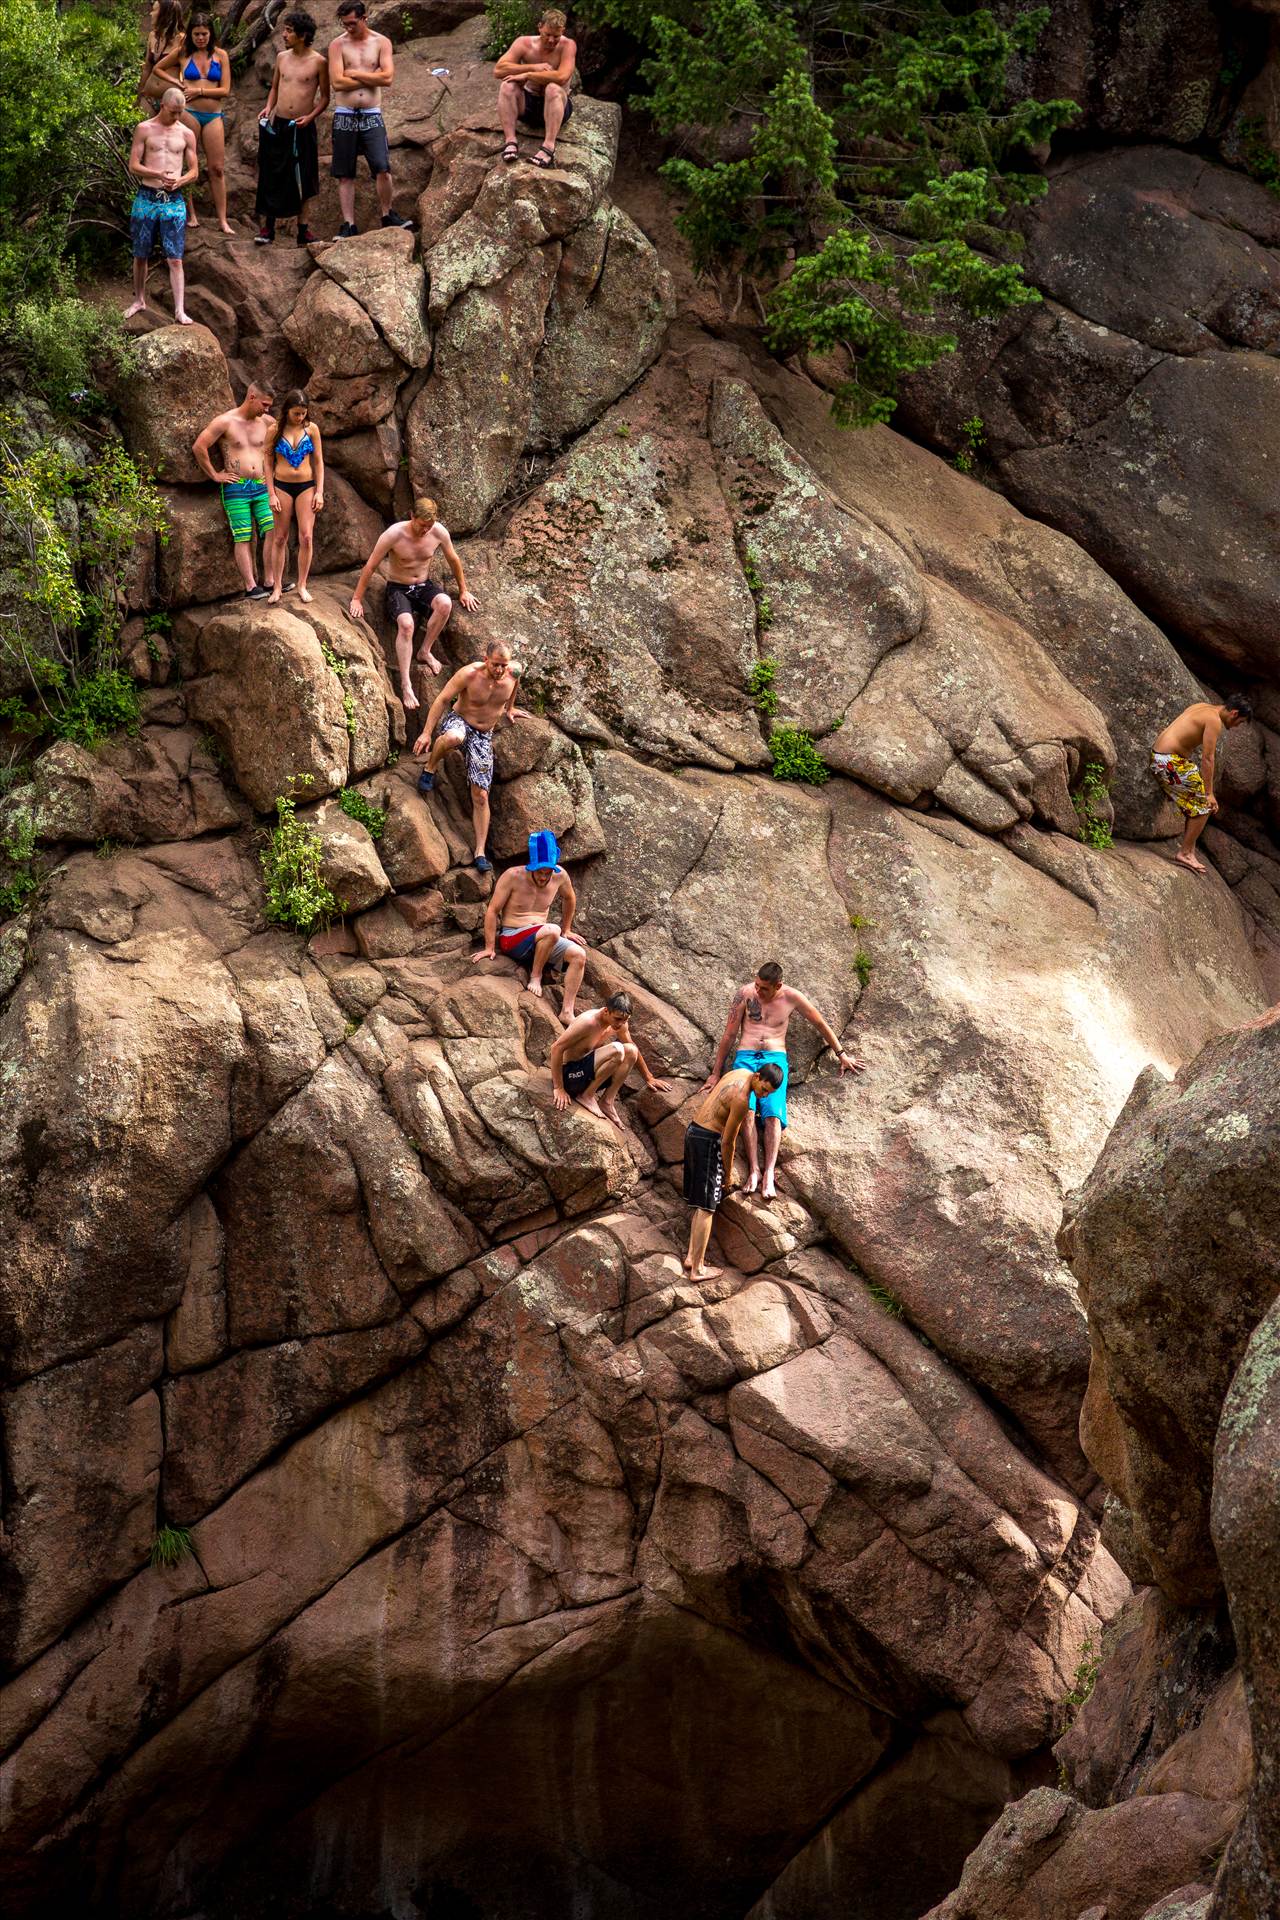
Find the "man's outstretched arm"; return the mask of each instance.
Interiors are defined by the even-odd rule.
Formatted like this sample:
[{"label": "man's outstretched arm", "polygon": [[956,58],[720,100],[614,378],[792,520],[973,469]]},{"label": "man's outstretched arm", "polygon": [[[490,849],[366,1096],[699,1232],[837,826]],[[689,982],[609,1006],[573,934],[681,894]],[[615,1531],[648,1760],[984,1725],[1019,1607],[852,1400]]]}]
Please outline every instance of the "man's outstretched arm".
[{"label": "man's outstretched arm", "polygon": [[797,992],[794,996],[794,1009],[813,1025],[838,1058],[840,1073],[864,1071],[864,1063],[842,1049],[839,1038],[815,1004]]},{"label": "man's outstretched arm", "polygon": [[364,617],[363,601],[374,573],[392,544],[395,529],[388,529],[379,537],[362,570],[349,605],[349,612],[352,619],[359,620]]},{"label": "man's outstretched arm", "polygon": [[463,667],[456,672],[439,691],[430,708],[423,728],[413,748],[414,755],[426,754],[429,750],[436,731],[447,709],[461,692],[471,671],[471,667]]},{"label": "man's outstretched arm", "polygon": [[490,897],[485,913],[483,931],[483,946],[480,952],[472,956],[472,963],[496,957],[496,947],[501,909],[510,893],[513,884],[511,868],[502,874]]}]

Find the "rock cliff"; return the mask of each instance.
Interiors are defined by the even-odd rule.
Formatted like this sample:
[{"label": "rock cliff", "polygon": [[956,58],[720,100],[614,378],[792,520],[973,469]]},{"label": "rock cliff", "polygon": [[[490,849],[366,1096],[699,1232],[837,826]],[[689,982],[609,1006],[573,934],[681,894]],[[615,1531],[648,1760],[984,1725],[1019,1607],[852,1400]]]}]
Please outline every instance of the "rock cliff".
[{"label": "rock cliff", "polygon": [[[491,80],[469,21],[404,44],[392,152],[421,227],[298,252],[200,238],[189,259],[193,329],[154,329],[118,402],[124,434],[161,478],[170,530],[131,570],[132,611],[171,610],[168,638],[127,630],[145,724],[96,754],[59,744],[0,807],[34,819],[45,885],[0,935],[0,1241],[6,1249],[4,1871],[10,1909],[222,1919],[328,1913],[811,1920],[834,1909],[912,1920],[946,1893],[995,1817],[945,1915],[993,1914],[989,1861],[1020,1863],[1014,1916],[1133,1915],[1207,1877],[1231,1835],[1213,1918],[1246,1914],[1276,1862],[1271,1533],[1276,1028],[1240,1031],[1275,990],[1279,736],[1263,726],[1231,737],[1212,873],[1197,882],[1168,859],[1177,819],[1144,774],[1149,740],[1200,685],[1169,635],[1264,665],[1266,570],[1176,622],[1109,547],[1012,484],[999,494],[898,433],[836,431],[819,387],[713,311],[617,162],[618,107],[582,98],[552,176],[497,165]],[[558,1021],[508,960],[471,964],[487,884],[470,868],[463,788],[419,797],[381,618],[354,625],[345,604],[377,530],[420,487],[437,494],[481,604],[446,630],[455,665],[497,633],[517,650],[536,717],[498,736],[493,851],[515,858],[532,827],[552,826],[578,881],[591,993],[631,992],[636,1036],[669,1088],[626,1100],[624,1129],[553,1105],[546,1064]],[[797,1034],[779,1203],[729,1199],[715,1229],[722,1275],[694,1285],[681,1268],[680,1138],[735,985],[774,955],[868,1063],[850,1086]],[[214,492],[197,484],[190,438],[255,373],[308,386],[333,466],[310,605],[244,606]],[[309,941],[267,923],[257,851],[275,799],[298,780],[346,918]],[[1222,248],[1262,255],[1199,181],[1177,203],[1208,263],[1178,324],[1225,335]],[[813,735],[832,775],[817,789],[776,780],[748,677],[771,659],[782,717]],[[1065,1749],[1072,1794],[1044,1786],[1047,1748],[1106,1628],[1108,1664]],[[1270,378],[1262,265],[1225,379]],[[1082,845],[1074,802],[1089,766],[1108,776],[1115,846]],[[333,800],[348,787],[387,813],[377,842]],[[159,1528],[187,1529],[191,1552],[151,1565]]]}]

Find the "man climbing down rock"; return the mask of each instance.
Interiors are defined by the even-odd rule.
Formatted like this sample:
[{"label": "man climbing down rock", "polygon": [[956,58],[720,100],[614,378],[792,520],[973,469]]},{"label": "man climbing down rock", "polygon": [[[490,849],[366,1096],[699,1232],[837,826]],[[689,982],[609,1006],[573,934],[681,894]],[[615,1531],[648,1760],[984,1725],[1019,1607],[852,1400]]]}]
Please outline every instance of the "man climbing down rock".
[{"label": "man climbing down rock", "polygon": [[772,1095],[784,1082],[784,1069],[772,1060],[756,1069],[736,1067],[721,1077],[686,1129],[684,1144],[683,1195],[695,1209],[684,1266],[694,1280],[714,1279],[721,1270],[703,1264],[715,1213],[726,1191],[731,1191],[735,1182],[733,1167],[738,1134],[750,1108]]},{"label": "man climbing down rock", "polygon": [[[571,932],[577,897],[569,876],[559,864],[559,850],[554,834],[546,830],[530,834],[526,867],[510,867],[499,878],[485,912],[483,951],[473,956],[473,963],[502,954],[530,968],[529,991],[541,998],[543,974],[548,966],[564,966],[565,982],[561,1017],[567,1026],[574,1018],[577,992],[582,980],[587,954],[585,943]],[[563,920],[558,924],[550,920],[550,908],[559,898]]]},{"label": "man climbing down rock", "polygon": [[385,611],[396,626],[396,652],[400,674],[402,704],[410,712],[420,705],[412,683],[413,639],[417,615],[427,615],[427,626],[418,658],[434,675],[442,672],[442,662],[435,656],[434,646],[452,614],[453,602],[444,587],[430,577],[430,560],[439,549],[456,578],[459,601],[467,611],[475,611],[480,603],[467,587],[464,571],[446,526],[437,519],[437,502],[423,495],[414,501],[412,517],[389,527],[379,538],[363,568],[348,608],[353,620],[364,618],[364,602],[373,574],[385,558],[390,576],[385,589]]},{"label": "man climbing down rock", "polygon": [[318,136],[316,122],[330,102],[330,75],[328,59],[313,48],[317,22],[304,10],[286,12],[281,24],[284,46],[275,63],[269,95],[259,121],[256,211],[260,223],[257,244],[273,243],[277,219],[297,216],[297,246],[306,246],[313,238],[307,220],[309,203],[319,192]]},{"label": "man climbing down rock", "polygon": [[187,214],[184,191],[198,176],[198,161],[194,134],[181,121],[186,99],[180,87],[173,86],[163,92],[155,115],[141,122],[134,131],[128,169],[138,183],[132,204],[130,221],[133,262],[134,300],[125,310],[126,319],[146,310],[146,286],[152,254],[158,243],[169,271],[176,324],[193,324],[185,309],[185,272],[183,263]]},{"label": "man climbing down rock", "polygon": [[542,13],[536,33],[518,36],[494,66],[499,83],[499,116],[505,142],[501,158],[509,165],[520,157],[516,136],[517,120],[545,130],[543,141],[533,159],[533,165],[542,169],[555,166],[555,146],[561,127],[571,119],[573,108],[569,90],[576,62],[576,43],[564,34],[566,19],[563,11],[552,9]]},{"label": "man climbing down rock", "polygon": [[506,643],[494,638],[487,643],[484,660],[461,668],[440,690],[429,711],[425,727],[413,747],[414,755],[428,755],[427,764],[417,783],[420,793],[433,791],[438,768],[446,752],[462,749],[471,796],[475,841],[474,867],[483,874],[493,870],[485,852],[490,818],[489,792],[494,774],[492,732],[503,719],[512,724],[518,718],[531,716],[515,705],[519,678],[511,663],[511,653]]},{"label": "man climbing down rock", "polygon": [[[253,547],[254,535],[262,536],[266,571],[266,543],[274,531],[274,512],[280,508],[273,481],[268,479],[268,451],[277,425],[269,410],[272,404],[271,392],[251,382],[240,405],[215,417],[193,443],[193,454],[200,468],[219,485],[232,536],[236,561],[248,599],[267,599],[268,589],[256,581]],[[221,443],[222,468],[215,468],[211,458],[212,448]]]},{"label": "man climbing down rock", "polygon": [[623,1122],[616,1102],[628,1075],[638,1065],[648,1087],[663,1092],[667,1084],[653,1076],[630,1032],[631,999],[621,991],[610,997],[603,1008],[579,1015],[553,1045],[550,1064],[556,1109],[565,1111],[573,1098],[591,1114],[607,1119],[621,1130]]},{"label": "man climbing down rock", "polygon": [[374,180],[383,227],[411,228],[413,222],[392,212],[393,186],[387,136],[381,107],[382,91],[394,83],[393,45],[385,35],[372,31],[367,24],[365,0],[342,0],[337,15],[341,32],[328,48],[329,82],[333,98],[331,175],[337,181],[342,220],[337,237],[353,237],[359,232],[355,222],[355,197],[358,160],[362,153]]},{"label": "man climbing down rock", "polygon": [[839,1039],[815,1005],[796,990],[783,985],[783,969],[777,961],[761,965],[752,981],[735,991],[712,1071],[703,1087],[709,1089],[719,1081],[732,1050],[734,1069],[757,1069],[769,1064],[778,1071],[776,1090],[765,1099],[750,1098],[750,1109],[757,1114],[764,1136],[764,1169],[761,1183],[755,1126],[749,1127],[746,1136],[748,1167],[747,1194],[760,1190],[764,1201],[776,1198],[775,1172],[781,1137],[787,1123],[788,1063],[785,1038],[792,1013],[798,1013],[813,1025],[838,1058],[840,1074],[863,1072],[863,1063],[841,1049]]},{"label": "man climbing down rock", "polygon": [[1160,733],[1151,751],[1151,773],[1187,821],[1175,862],[1200,875],[1207,870],[1193,851],[1209,816],[1219,811],[1213,788],[1217,742],[1223,729],[1231,730],[1254,716],[1251,702],[1244,695],[1232,695],[1225,703],[1197,702],[1188,707]]}]

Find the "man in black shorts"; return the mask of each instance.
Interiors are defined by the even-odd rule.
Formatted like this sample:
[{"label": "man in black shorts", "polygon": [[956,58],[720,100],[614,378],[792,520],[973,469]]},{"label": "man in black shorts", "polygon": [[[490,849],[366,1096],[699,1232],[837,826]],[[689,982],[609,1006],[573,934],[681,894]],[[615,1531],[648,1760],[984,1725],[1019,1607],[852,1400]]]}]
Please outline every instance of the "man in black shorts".
[{"label": "man in black shorts", "polygon": [[393,191],[387,135],[382,112],[382,91],[395,81],[392,44],[386,36],[372,31],[367,24],[365,0],[340,0],[338,19],[342,31],[328,48],[330,86],[333,100],[332,175],[338,183],[342,220],[337,237],[352,237],[359,231],[355,223],[355,188],[358,160],[362,153],[375,183],[383,227],[412,227],[412,222],[391,212]]},{"label": "man in black shorts", "polygon": [[316,121],[328,104],[330,91],[328,61],[312,47],[317,25],[310,14],[301,9],[286,13],[280,25],[284,46],[275,63],[269,96],[259,122],[257,213],[260,223],[257,244],[273,244],[277,219],[297,217],[297,244],[304,247],[313,239],[307,222],[308,204],[319,192],[318,139]]},{"label": "man in black shorts", "polygon": [[703,1264],[715,1213],[725,1193],[735,1185],[734,1160],[738,1135],[753,1095],[761,1101],[782,1084],[782,1070],[769,1062],[754,1072],[746,1068],[734,1069],[724,1075],[702,1103],[685,1133],[683,1183],[684,1197],[695,1209],[690,1231],[688,1251],[682,1263],[692,1279],[701,1280],[715,1278],[719,1271]]},{"label": "man in black shorts", "polygon": [[479,603],[468,589],[462,566],[446,526],[437,519],[437,502],[425,496],[415,499],[409,520],[392,524],[377,541],[361,573],[348,609],[353,620],[364,618],[364,602],[373,574],[385,558],[390,576],[385,591],[386,616],[395,623],[397,660],[400,672],[402,702],[408,712],[418,709],[419,701],[412,683],[413,643],[416,617],[422,615],[429,621],[417,659],[436,675],[443,669],[433,649],[452,613],[453,601],[445,588],[430,577],[430,560],[439,550],[452,570],[457,584],[459,600],[466,611],[474,611]]},{"label": "man in black shorts", "polygon": [[561,128],[571,119],[573,108],[569,90],[576,62],[576,43],[565,35],[566,18],[562,11],[552,8],[541,15],[537,33],[519,36],[496,64],[495,73],[499,81],[499,116],[504,136],[503,160],[510,164],[520,157],[515,133],[517,120],[545,130],[543,141],[532,161],[535,166],[544,169],[554,166],[556,142]]},{"label": "man in black shorts", "polygon": [[611,996],[603,1008],[577,1016],[553,1044],[550,1062],[556,1109],[565,1110],[574,1098],[589,1112],[622,1127],[617,1098],[632,1068],[638,1067],[648,1087],[662,1091],[666,1084],[653,1076],[628,1028],[632,1007],[630,997],[622,991]]}]

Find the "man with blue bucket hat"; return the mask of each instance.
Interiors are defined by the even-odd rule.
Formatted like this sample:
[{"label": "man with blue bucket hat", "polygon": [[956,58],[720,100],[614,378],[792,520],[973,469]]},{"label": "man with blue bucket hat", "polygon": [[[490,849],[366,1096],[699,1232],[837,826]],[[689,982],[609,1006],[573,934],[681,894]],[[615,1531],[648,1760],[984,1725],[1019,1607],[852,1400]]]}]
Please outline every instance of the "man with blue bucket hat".
[{"label": "man with blue bucket hat", "polygon": [[[571,932],[577,897],[568,873],[559,865],[559,848],[553,831],[541,830],[529,835],[527,866],[509,868],[500,876],[487,906],[484,924],[484,947],[472,960],[492,959],[500,953],[530,968],[529,991],[541,997],[543,973],[548,966],[563,965],[565,982],[560,1016],[566,1026],[572,1021],[587,957],[586,945]],[[550,919],[550,908],[559,898],[563,917],[559,925]]]}]

